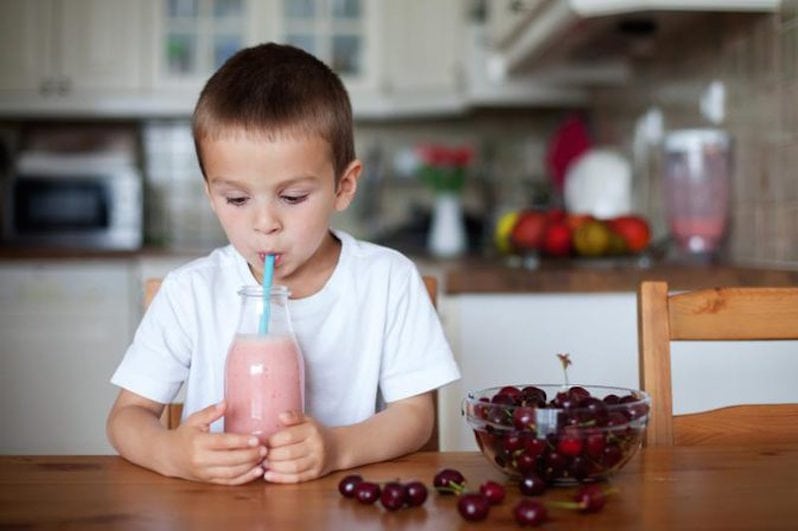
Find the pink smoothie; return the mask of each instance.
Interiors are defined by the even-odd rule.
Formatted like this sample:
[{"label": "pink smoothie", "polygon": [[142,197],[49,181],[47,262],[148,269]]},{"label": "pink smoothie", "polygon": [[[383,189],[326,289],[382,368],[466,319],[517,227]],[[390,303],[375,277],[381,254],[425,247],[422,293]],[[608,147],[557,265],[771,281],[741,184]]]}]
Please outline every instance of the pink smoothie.
[{"label": "pink smoothie", "polygon": [[224,423],[226,432],[256,434],[262,442],[282,427],[277,419],[280,413],[290,410],[304,410],[304,367],[302,357],[294,340],[290,337],[280,336],[237,335],[232,343],[226,362],[225,387],[225,398],[227,405]]}]

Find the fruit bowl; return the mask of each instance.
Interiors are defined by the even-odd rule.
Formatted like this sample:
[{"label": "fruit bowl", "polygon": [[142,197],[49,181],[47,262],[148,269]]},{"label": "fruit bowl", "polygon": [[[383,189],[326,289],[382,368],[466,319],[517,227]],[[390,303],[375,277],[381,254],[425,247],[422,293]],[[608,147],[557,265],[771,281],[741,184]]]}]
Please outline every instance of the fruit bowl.
[{"label": "fruit bowl", "polygon": [[624,388],[592,385],[574,385],[531,384],[495,387],[469,392],[462,403],[462,413],[474,432],[478,446],[488,460],[510,477],[519,477],[533,472],[549,483],[560,484],[594,481],[605,479],[624,466],[642,444],[648,417],[650,398],[644,391]]}]

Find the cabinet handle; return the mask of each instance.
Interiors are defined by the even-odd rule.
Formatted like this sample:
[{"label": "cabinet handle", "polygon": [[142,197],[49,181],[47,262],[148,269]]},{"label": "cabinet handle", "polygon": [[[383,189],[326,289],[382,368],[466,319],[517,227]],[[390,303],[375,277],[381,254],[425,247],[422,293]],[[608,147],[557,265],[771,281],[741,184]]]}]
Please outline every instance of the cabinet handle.
[{"label": "cabinet handle", "polygon": [[71,81],[68,77],[64,77],[59,80],[57,90],[58,90],[58,94],[62,96],[67,94],[71,91],[72,87]]},{"label": "cabinet handle", "polygon": [[54,90],[55,86],[55,80],[51,78],[45,78],[40,84],[40,91],[43,95],[47,95],[51,94]]}]

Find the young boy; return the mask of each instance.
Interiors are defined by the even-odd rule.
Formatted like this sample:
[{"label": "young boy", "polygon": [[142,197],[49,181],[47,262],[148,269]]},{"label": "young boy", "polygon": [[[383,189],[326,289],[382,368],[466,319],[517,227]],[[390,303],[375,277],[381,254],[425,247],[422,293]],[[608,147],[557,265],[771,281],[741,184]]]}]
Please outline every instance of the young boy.
[{"label": "young boy", "polygon": [[[290,483],[314,479],[333,471],[396,457],[420,448],[429,438],[434,420],[431,391],[460,377],[459,372],[418,272],[408,259],[392,250],[356,240],[348,234],[330,229],[330,216],[347,208],[353,199],[362,167],[354,152],[350,101],[340,79],[318,59],[294,47],[266,44],[239,51],[211,77],[201,94],[192,119],[195,144],[210,204],[231,244],[167,274],[111,382],[122,388],[108,418],[108,438],[124,458],[165,475],[224,484],[241,484],[260,477],[272,482]],[[306,412],[284,411],[280,419],[284,427],[261,445],[254,435],[222,433],[225,355],[235,331],[241,285],[260,284],[266,254],[276,255],[273,283],[287,286],[292,294],[289,305],[295,332],[306,363]],[[172,401],[184,381],[187,389],[182,423],[176,430],[166,430],[158,421],[165,404]]]}]

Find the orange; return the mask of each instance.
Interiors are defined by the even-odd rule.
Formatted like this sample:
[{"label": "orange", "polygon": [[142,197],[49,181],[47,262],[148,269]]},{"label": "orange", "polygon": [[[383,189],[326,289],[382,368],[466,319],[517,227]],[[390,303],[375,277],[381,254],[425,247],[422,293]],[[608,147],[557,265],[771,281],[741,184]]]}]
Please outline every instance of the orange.
[{"label": "orange", "polygon": [[611,231],[606,224],[598,220],[588,220],[581,224],[574,230],[573,237],[573,245],[575,250],[579,255],[586,256],[602,256],[608,252],[612,243]]}]

